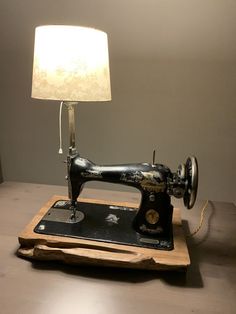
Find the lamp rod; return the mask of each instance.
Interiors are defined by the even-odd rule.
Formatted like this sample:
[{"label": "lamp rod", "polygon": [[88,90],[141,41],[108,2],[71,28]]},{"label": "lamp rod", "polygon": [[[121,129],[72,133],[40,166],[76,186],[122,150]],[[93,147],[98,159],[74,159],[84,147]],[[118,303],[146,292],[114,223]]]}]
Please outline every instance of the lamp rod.
[{"label": "lamp rod", "polygon": [[69,155],[72,156],[76,155],[77,153],[75,141],[75,106],[76,104],[77,106],[78,102],[73,102],[67,101],[63,103],[66,105],[66,106],[68,110],[68,114],[69,130]]}]

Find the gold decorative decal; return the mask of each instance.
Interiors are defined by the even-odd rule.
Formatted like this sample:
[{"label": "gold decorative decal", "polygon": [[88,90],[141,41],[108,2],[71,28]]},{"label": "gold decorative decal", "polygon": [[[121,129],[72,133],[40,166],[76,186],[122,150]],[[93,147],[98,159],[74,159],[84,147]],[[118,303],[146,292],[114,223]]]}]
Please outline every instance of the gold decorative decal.
[{"label": "gold decorative decal", "polygon": [[166,188],[166,186],[165,182],[162,181],[163,182],[158,182],[158,179],[161,181],[158,174],[156,171],[152,171],[150,172],[142,172],[142,173],[144,177],[141,181],[140,183],[143,189],[152,192],[164,192]]}]

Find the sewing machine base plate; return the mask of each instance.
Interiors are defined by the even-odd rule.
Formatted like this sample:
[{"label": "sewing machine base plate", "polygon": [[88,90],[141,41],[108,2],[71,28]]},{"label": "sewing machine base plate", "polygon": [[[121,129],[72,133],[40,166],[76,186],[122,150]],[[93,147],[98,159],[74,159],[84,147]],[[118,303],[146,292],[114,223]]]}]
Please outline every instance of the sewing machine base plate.
[{"label": "sewing machine base plate", "polygon": [[83,202],[79,202],[77,206],[76,219],[71,218],[72,210],[71,212],[69,200],[59,200],[53,204],[53,205],[35,228],[34,232],[43,234],[47,234],[61,236],[113,243],[127,245],[131,245],[156,249],[160,249],[169,250],[173,249],[172,226],[170,228],[168,236],[152,235],[142,235],[136,232],[132,226],[132,223],[136,214],[137,210],[136,208],[127,207],[102,204],[94,204]]},{"label": "sewing machine base plate", "polygon": [[[162,270],[185,270],[190,263],[190,261],[181,223],[180,211],[174,208],[173,219],[173,249],[162,249],[155,248],[164,239],[152,242],[150,239],[136,243],[143,237],[135,232],[131,237],[135,244],[126,240],[131,236],[126,234],[126,228],[130,229],[130,222],[133,215],[135,215],[135,204],[130,204],[119,202],[108,202],[99,200],[81,199],[80,203],[86,207],[80,206],[80,210],[84,213],[84,217],[79,215],[80,222],[71,222],[70,211],[66,208],[65,203],[61,202],[65,197],[54,196],[39,212],[32,221],[19,236],[19,241],[21,246],[18,250],[18,255],[28,258],[43,260],[58,260],[66,263],[75,264],[89,264],[107,266],[149,269]],[[110,228],[114,228],[116,231],[112,233],[108,232],[107,240],[106,242],[100,237],[102,226],[100,226],[97,234],[93,231],[93,238],[84,231],[85,238],[81,238],[81,234],[73,235],[61,236],[61,226],[67,230],[78,229],[78,224],[82,225],[82,222],[88,218],[88,212],[96,218],[100,217],[100,223],[104,225],[104,218],[106,223],[110,224]],[[122,244],[117,236],[119,224],[122,220],[122,214],[126,217],[127,226],[123,226],[123,231]],[[106,208],[106,212],[95,215],[101,208]],[[46,234],[47,228],[51,228],[50,234]],[[165,243],[172,243],[168,238]],[[58,226],[56,221],[58,218],[60,221]],[[105,203],[106,206],[99,207]],[[112,241],[109,237],[113,235]],[[51,234],[51,229],[55,231]],[[90,224],[94,223],[91,219]],[[130,214],[130,219],[127,218]]]}]

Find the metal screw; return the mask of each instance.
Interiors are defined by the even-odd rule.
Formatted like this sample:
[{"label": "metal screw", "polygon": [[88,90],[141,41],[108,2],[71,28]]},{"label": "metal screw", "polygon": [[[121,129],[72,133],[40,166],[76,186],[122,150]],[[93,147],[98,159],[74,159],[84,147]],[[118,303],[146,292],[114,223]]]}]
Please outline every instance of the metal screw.
[{"label": "metal screw", "polygon": [[46,225],[43,224],[39,225],[38,229],[42,231],[43,230],[45,230],[45,226]]},{"label": "metal screw", "polygon": [[154,194],[150,194],[149,199],[152,203],[153,202],[155,201],[155,195]]}]

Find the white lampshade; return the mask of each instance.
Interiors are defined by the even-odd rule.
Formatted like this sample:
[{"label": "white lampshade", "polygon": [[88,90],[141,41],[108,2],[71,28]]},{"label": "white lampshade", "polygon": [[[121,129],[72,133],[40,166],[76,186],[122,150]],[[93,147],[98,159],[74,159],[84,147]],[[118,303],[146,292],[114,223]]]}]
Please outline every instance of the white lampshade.
[{"label": "white lampshade", "polygon": [[40,26],[36,28],[35,35],[34,60],[33,68],[32,93],[32,98],[70,101],[106,101],[111,100],[109,62],[107,34],[99,30],[85,27],[57,25],[50,25],[46,26]]}]

